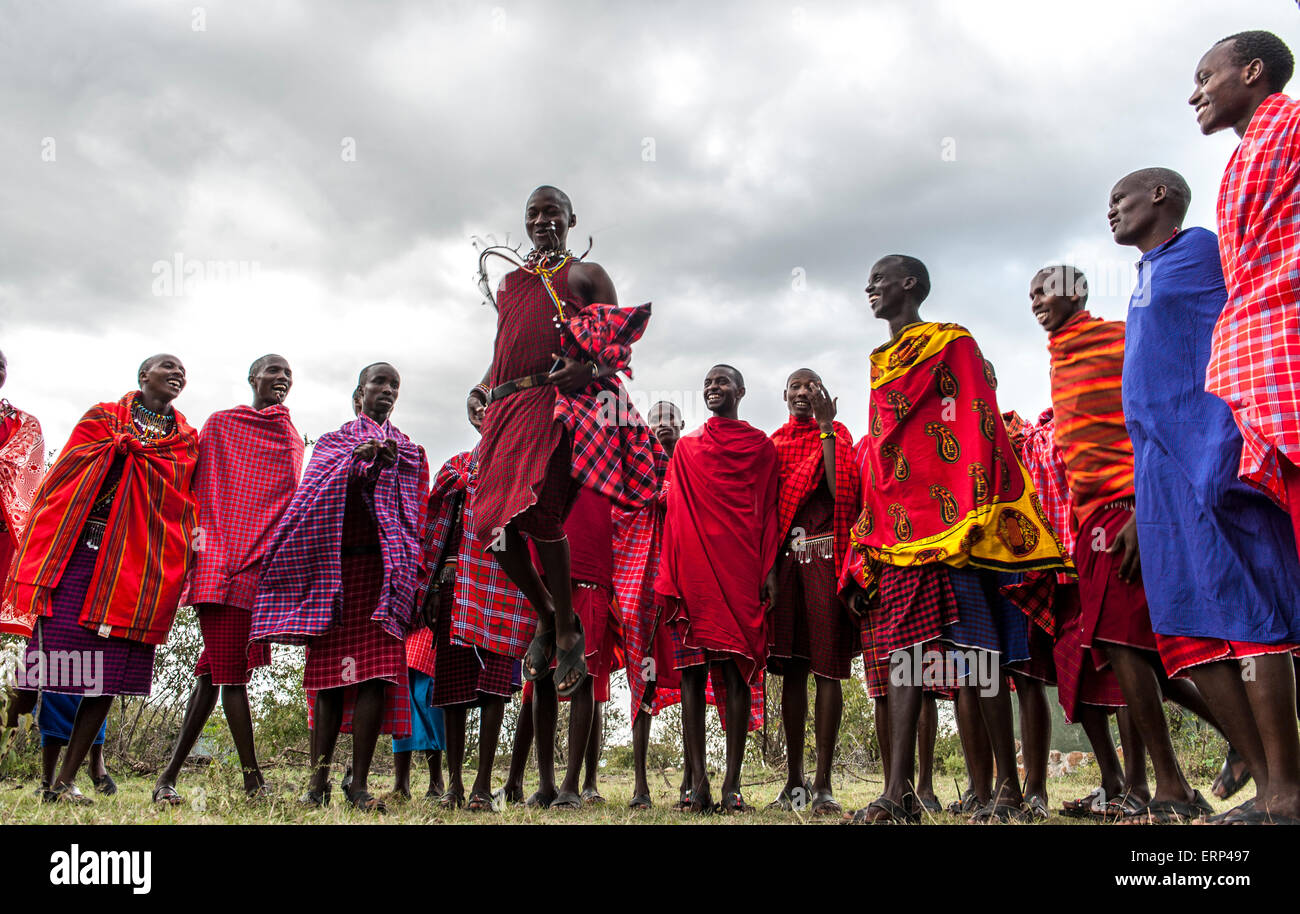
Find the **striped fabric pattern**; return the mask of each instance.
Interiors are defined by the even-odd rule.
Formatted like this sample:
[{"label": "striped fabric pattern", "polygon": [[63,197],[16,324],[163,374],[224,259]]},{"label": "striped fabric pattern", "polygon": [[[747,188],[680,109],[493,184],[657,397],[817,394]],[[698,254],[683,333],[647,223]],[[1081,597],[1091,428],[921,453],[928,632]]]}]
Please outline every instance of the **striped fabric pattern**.
[{"label": "striped fabric pattern", "polygon": [[1124,356],[1124,322],[1100,320],[1084,310],[1075,315],[1050,337],[1052,403],[1055,413],[1055,440],[1064,457],[1071,504],[1078,525],[1103,504],[1134,495],[1134,456],[1123,413],[1121,379]]},{"label": "striped fabric pattern", "polygon": [[198,455],[197,433],[176,410],[173,432],[149,443],[137,438],[131,413],[139,391],[130,391],[118,401],[97,404],[82,417],[36,494],[5,591],[20,615],[50,615],[50,594],[60,579],[110,467],[119,455],[123,457],[123,469],[79,622],[103,634],[157,645],[166,641],[192,559],[191,546],[197,526],[196,504],[191,488]]},{"label": "striped fabric pattern", "polygon": [[1231,408],[1244,441],[1239,471],[1241,478],[1265,490],[1281,504],[1287,504],[1278,455],[1300,464],[1300,283],[1300,102],[1278,92],[1258,106],[1240,143],[1230,159],[1220,187],[1217,205],[1220,253],[1228,298],[1213,334],[1206,389],[1222,398]]}]

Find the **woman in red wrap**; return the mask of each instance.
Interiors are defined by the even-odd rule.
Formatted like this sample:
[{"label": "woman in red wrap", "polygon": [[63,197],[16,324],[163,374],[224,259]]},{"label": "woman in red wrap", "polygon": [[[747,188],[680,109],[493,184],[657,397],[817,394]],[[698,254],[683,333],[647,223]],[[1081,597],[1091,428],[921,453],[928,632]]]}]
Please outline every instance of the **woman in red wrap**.
[{"label": "woman in red wrap", "polygon": [[82,696],[63,763],[43,799],[90,803],[73,781],[116,695],[147,695],[150,691],[155,646],[167,639],[191,562],[197,510],[191,487],[198,452],[196,432],[171,405],[186,383],[185,367],[177,357],[161,353],[144,361],[138,372],[139,388],[114,403],[99,403],[83,416],[36,494],[5,591],[19,616],[35,623],[20,674],[20,684],[30,689]]}]

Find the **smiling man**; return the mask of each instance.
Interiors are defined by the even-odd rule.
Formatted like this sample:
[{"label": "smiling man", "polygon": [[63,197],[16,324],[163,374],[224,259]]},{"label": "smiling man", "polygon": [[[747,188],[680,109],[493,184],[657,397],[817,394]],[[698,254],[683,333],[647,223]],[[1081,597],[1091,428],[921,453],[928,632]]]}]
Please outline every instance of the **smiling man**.
[{"label": "smiling man", "polygon": [[1113,668],[1133,722],[1150,755],[1156,778],[1156,793],[1146,805],[1130,813],[1132,820],[1159,823],[1189,820],[1214,811],[1200,794],[1188,784],[1175,754],[1161,702],[1167,696],[1218,727],[1213,715],[1191,683],[1169,682],[1161,665],[1142,578],[1135,500],[1133,447],[1125,423],[1120,380],[1125,360],[1125,323],[1096,318],[1086,310],[1088,290],[1085,276],[1071,265],[1042,268],[1031,280],[1029,294],[1033,316],[1048,335],[1055,442],[1064,460],[1075,539],[1073,558],[1078,572],[1081,609],[1080,636],[1095,666]]},{"label": "smiling man", "polygon": [[283,403],[293,383],[292,369],[282,355],[268,354],[253,362],[247,375],[254,402],[211,414],[200,433],[195,491],[199,506],[199,540],[195,543],[196,567],[181,603],[196,607],[205,647],[195,669],[196,681],[170,761],[157,780],[152,801],[178,805],[183,800],[174,788],[182,767],[213,710],[220,691],[224,714],[240,758],[246,794],[267,793],[255,754],[252,721],[246,687],[253,669],[270,663],[270,645],[249,643],[251,617],[262,561],[270,535],[290,503],[302,471],[304,443]]},{"label": "smiling man", "polygon": [[[589,717],[592,703],[579,693],[587,673],[584,632],[573,608],[569,546],[563,525],[580,486],[587,486],[623,508],[637,509],[653,499],[664,452],[653,447],[649,429],[628,402],[617,373],[629,373],[630,349],[649,319],[649,305],[628,309],[619,308],[613,283],[601,265],[580,260],[567,250],[567,235],[578,221],[567,193],[548,185],[536,188],[525,203],[525,229],[534,246],[525,264],[505,277],[496,293],[497,327],[492,362],[481,384],[469,393],[468,409],[486,406],[479,449],[478,479],[474,494],[475,534],[528,599],[536,618],[531,637],[519,635],[519,618],[502,622],[507,638],[480,645],[523,660],[524,676],[531,681],[548,676],[555,659],[554,683],[560,697],[577,696],[570,713]],[[531,560],[525,536],[535,545],[546,583]],[[620,405],[619,421],[610,421],[610,400]]]},{"label": "smiling man", "polygon": [[1231,128],[1243,139],[1230,159],[1219,190],[1217,216],[1227,302],[1215,328],[1207,374],[1207,389],[1227,402],[1244,439],[1238,475],[1266,492],[1288,511],[1300,539],[1300,307],[1300,237],[1295,229],[1300,220],[1300,103],[1281,92],[1294,72],[1294,55],[1275,34],[1249,30],[1219,41],[1200,59],[1194,72],[1195,88],[1189,99],[1202,132],[1207,135]]},{"label": "smiling man", "polygon": [[767,613],[776,595],[768,575],[774,565],[781,537],[777,506],[779,478],[777,450],[765,434],[738,418],[738,406],[746,391],[740,371],[728,365],[716,365],[704,380],[704,400],[713,415],[701,428],[679,438],[668,466],[666,520],[655,592],[665,607],[665,619],[680,636],[675,665],[680,672],[685,751],[695,782],[688,806],[693,811],[707,811],[713,807],[705,760],[706,683],[712,665],[720,710],[725,704],[726,766],[719,809],[727,813],[749,811],[740,791],[741,766],[749,723],[752,686],[761,683],[768,647]]},{"label": "smiling man", "polygon": [[[192,559],[197,523],[192,481],[198,456],[198,436],[172,404],[186,385],[186,370],[178,357],[160,353],[143,361],[137,375],[139,388],[112,402],[96,404],[81,418],[35,496],[5,589],[19,617],[35,624],[21,671],[28,688],[81,696],[64,759],[43,799],[53,802],[89,803],[74,782],[116,695],[148,695],[151,691],[155,647],[167,641]],[[46,657],[78,657],[85,661],[70,668],[46,670]]]},{"label": "smiling man", "polygon": [[1193,680],[1245,761],[1245,768],[1226,763],[1217,788],[1225,796],[1254,775],[1258,795],[1225,816],[1247,822],[1300,821],[1300,741],[1297,737],[1293,652],[1300,641],[1300,564],[1289,519],[1262,491],[1236,478],[1243,441],[1228,405],[1203,388],[1213,332],[1226,300],[1218,239],[1203,227],[1180,228],[1191,198],[1185,179],[1170,169],[1150,168],[1127,175],[1112,189],[1109,215],[1115,242],[1140,250],[1139,282],[1129,308],[1123,379],[1124,413],[1133,444],[1136,470],[1137,525],[1152,626],[1166,672]]},{"label": "smiling man", "polygon": [[307,645],[304,679],[312,719],[312,776],[302,804],[323,807],[329,800],[329,773],[339,732],[353,732],[352,776],[342,786],[348,803],[362,811],[385,812],[384,804],[367,791],[369,770],[380,730],[400,738],[411,734],[405,638],[420,621],[417,593],[425,576],[425,526],[428,507],[429,469],[425,453],[390,421],[400,386],[400,375],[390,363],[380,362],[366,366],[358,376],[361,414],[335,432],[325,433],[316,443],[305,476],[267,546],[253,617],[251,639]]},{"label": "smiling man", "polygon": [[[836,583],[840,561],[848,549],[848,532],[861,508],[858,477],[850,431],[836,420],[836,404],[817,372],[804,368],[789,375],[783,395],[789,412],[789,420],[771,436],[779,459],[779,526],[786,541],[767,585],[775,595],[767,670],[782,677],[782,717],[787,746],[787,782],[774,804],[781,809],[806,808],[814,815],[838,815],[843,811],[834,798],[829,776],[843,711],[842,680],[851,676],[851,662],[859,641],[858,625],[838,597]],[[808,701],[807,679],[811,672],[815,682],[815,735],[816,767],[811,798],[804,796],[804,736]]]},{"label": "smiling man", "polygon": [[871,419],[867,437],[871,485],[863,512],[851,531],[852,548],[845,569],[844,592],[859,614],[873,613],[874,651],[891,662],[888,690],[891,764],[884,794],[853,816],[856,823],[904,823],[919,819],[919,803],[914,782],[918,722],[926,677],[919,668],[924,649],[932,644],[976,659],[976,669],[994,671],[986,680],[961,670],[936,684],[970,691],[993,752],[996,772],[990,803],[975,813],[976,821],[1020,817],[1022,799],[1016,765],[1010,698],[999,666],[1029,658],[1025,627],[1010,625],[1007,614],[1021,615],[999,598],[997,572],[1061,569],[1067,562],[1003,425],[996,397],[996,376],[970,333],[956,324],[923,321],[918,311],[930,292],[930,275],[921,260],[905,255],[888,255],[871,267],[866,291],[873,315],[888,324],[891,339],[871,353]]}]

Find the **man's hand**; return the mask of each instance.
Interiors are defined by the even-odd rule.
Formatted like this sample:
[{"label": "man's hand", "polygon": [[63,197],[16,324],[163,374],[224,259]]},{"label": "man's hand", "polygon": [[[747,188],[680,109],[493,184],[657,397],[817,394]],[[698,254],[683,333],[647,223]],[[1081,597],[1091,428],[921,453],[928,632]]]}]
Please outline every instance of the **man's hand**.
[{"label": "man's hand", "polygon": [[466,404],[468,420],[477,428],[482,423],[486,408],[486,398],[482,390],[474,387],[468,394]]},{"label": "man's hand", "polygon": [[829,433],[834,430],[833,422],[837,414],[837,398],[832,398],[823,385],[813,382],[811,386],[810,399],[814,418],[822,432]]},{"label": "man's hand", "polygon": [[1111,555],[1122,555],[1118,572],[1121,580],[1127,583],[1138,583],[1141,579],[1141,572],[1138,537],[1136,527],[1136,514],[1134,513],[1118,533],[1107,551]]},{"label": "man's hand", "polygon": [[388,439],[381,445],[378,448],[375,455],[377,462],[385,466],[392,466],[396,464],[398,460],[398,443],[393,439]]},{"label": "man's hand", "polygon": [[548,381],[558,387],[561,392],[567,395],[576,394],[590,384],[597,377],[598,369],[595,362],[577,360],[552,354],[552,358],[562,363],[559,368],[549,373]]},{"label": "man's hand", "polygon": [[766,612],[771,612],[776,605],[778,593],[778,581],[776,568],[774,567],[767,576],[760,591],[760,599],[766,602]]},{"label": "man's hand", "polygon": [[368,439],[357,446],[353,452],[353,456],[363,461],[369,461],[373,460],[380,447],[380,442],[375,439]]},{"label": "man's hand", "polygon": [[868,611],[868,601],[865,591],[854,582],[848,594],[842,597],[844,604],[851,614],[859,619],[865,618]]}]

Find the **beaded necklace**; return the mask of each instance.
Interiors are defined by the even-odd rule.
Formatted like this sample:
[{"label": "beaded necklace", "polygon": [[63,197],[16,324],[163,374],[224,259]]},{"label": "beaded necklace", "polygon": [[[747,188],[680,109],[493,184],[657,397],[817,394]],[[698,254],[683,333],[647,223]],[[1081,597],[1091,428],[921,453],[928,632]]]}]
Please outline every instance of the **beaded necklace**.
[{"label": "beaded necklace", "polygon": [[[556,252],[541,252],[535,249],[529,253],[522,267],[525,271],[538,275],[557,310],[557,314],[552,319],[554,325],[557,329],[561,327],[565,318],[563,302],[556,293],[551,281],[553,276],[575,257],[570,251]],[[553,266],[549,265],[552,259],[558,257],[558,261]]]},{"label": "beaded necklace", "polygon": [[151,442],[170,434],[174,425],[174,415],[163,414],[152,411],[142,405],[141,399],[137,398],[132,407],[132,419],[136,433],[136,437],[145,442]]},{"label": "beaded necklace", "polygon": [[17,413],[17,411],[7,399],[0,398],[0,420],[7,419]]}]

